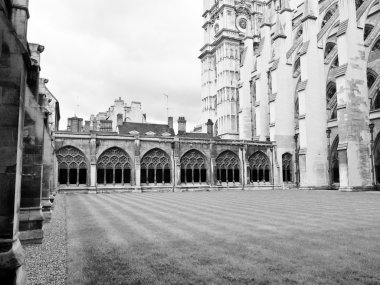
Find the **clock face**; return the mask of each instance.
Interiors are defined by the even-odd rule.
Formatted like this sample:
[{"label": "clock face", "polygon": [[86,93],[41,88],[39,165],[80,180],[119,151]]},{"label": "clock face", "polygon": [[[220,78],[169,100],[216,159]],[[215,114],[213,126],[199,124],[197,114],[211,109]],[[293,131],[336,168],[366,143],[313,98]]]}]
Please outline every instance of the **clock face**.
[{"label": "clock face", "polygon": [[243,18],[240,19],[238,24],[241,29],[245,30],[247,27],[247,19]]},{"label": "clock face", "polygon": [[245,33],[247,29],[248,23],[248,21],[245,15],[240,15],[236,20],[236,26],[239,31]]}]

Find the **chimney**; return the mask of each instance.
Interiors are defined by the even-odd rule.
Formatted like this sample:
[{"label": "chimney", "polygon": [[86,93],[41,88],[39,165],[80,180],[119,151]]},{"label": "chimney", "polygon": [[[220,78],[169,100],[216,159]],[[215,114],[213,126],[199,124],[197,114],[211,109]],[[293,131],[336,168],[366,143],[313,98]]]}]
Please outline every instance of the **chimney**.
[{"label": "chimney", "polygon": [[174,127],[174,121],[173,117],[168,117],[168,125],[169,129],[173,129]]},{"label": "chimney", "polygon": [[207,128],[207,133],[209,136],[213,136],[213,126],[214,124],[211,119],[208,119],[207,124],[206,122]]},{"label": "chimney", "polygon": [[179,117],[178,122],[178,134],[181,134],[186,133],[186,121],[185,117]]},{"label": "chimney", "polygon": [[122,126],[123,124],[123,114],[117,114],[117,126]]}]

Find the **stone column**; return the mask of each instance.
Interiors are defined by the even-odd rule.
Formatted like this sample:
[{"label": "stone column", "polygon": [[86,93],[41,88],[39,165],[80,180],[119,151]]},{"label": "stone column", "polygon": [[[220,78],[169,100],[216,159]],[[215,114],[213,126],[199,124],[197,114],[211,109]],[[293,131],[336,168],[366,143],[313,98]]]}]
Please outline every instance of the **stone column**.
[{"label": "stone column", "polygon": [[90,145],[90,168],[88,172],[89,176],[87,185],[90,186],[90,191],[97,188],[97,157],[96,159],[97,153],[97,136],[95,132],[91,132]]},{"label": "stone column", "polygon": [[141,165],[140,161],[141,161],[140,155],[141,157],[140,148],[140,138],[137,134],[137,136],[135,136],[134,153],[135,154],[134,165],[134,183],[135,187],[134,187],[136,192],[141,192]]},{"label": "stone column", "polygon": [[26,94],[24,132],[23,172],[22,173],[21,198],[20,227],[20,239],[24,242],[37,243],[41,243],[43,238],[43,233],[42,229],[43,221],[41,202],[42,196],[43,153],[44,147],[44,117],[40,111],[40,107],[35,100],[33,95],[27,87]]},{"label": "stone column", "polygon": [[328,188],[328,180],[327,147],[325,141],[325,133],[327,126],[327,121],[325,93],[325,81],[320,75],[324,73],[324,68],[323,51],[318,48],[316,35],[320,29],[316,16],[319,13],[317,0],[306,0],[304,3],[304,11],[302,20],[303,24],[304,37],[304,41],[300,50],[301,64],[301,78],[302,82],[298,88],[299,96],[299,117],[300,149],[300,161],[301,189],[318,188]]},{"label": "stone column", "polygon": [[2,284],[26,284],[26,275],[23,269],[24,257],[24,253],[19,240],[19,219],[22,170],[23,136],[24,114],[24,107],[26,76],[25,64],[23,54],[27,51],[21,49],[18,43],[13,30],[8,28],[15,24],[9,21],[8,16],[12,11],[6,10],[4,6],[0,6],[0,32],[1,36],[0,43],[3,47],[0,56],[1,66],[0,71],[0,177],[0,183],[1,187],[0,196],[0,279]]},{"label": "stone column", "polygon": [[44,133],[43,156],[43,169],[42,192],[42,199],[41,203],[42,207],[42,212],[45,222],[51,220],[51,208],[52,204],[50,200],[51,188],[52,184],[53,172],[54,171],[53,166],[52,160],[53,150],[52,140],[49,131],[45,125],[44,129]]},{"label": "stone column", "polygon": [[213,187],[214,186],[216,185],[216,170],[217,172],[216,161],[217,155],[214,142],[210,142],[210,159],[209,163],[210,165],[209,182],[209,186]]},{"label": "stone column", "polygon": [[337,109],[339,140],[338,152],[339,156],[340,188],[341,191],[361,190],[372,185],[371,175],[370,156],[369,110],[366,68],[367,64],[365,60],[365,49],[363,40],[362,31],[358,29],[356,19],[356,9],[354,0],[339,0],[339,9],[340,25],[337,32],[337,42],[340,65],[337,72],[336,84],[337,88]]}]

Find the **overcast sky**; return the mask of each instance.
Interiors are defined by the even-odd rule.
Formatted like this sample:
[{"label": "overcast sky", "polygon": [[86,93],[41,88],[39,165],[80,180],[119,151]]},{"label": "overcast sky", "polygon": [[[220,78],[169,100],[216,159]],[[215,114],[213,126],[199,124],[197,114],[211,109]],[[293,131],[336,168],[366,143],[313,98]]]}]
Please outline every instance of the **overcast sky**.
[{"label": "overcast sky", "polygon": [[121,97],[129,103],[133,101],[142,101],[143,112],[147,113],[149,122],[166,122],[166,100],[163,94],[169,94],[169,102],[170,114],[176,117],[180,115],[186,116],[190,125],[196,123],[201,111],[200,74],[199,49],[203,46],[202,19],[203,0],[146,0],[142,1],[122,0],[103,1],[97,0],[32,0],[30,4],[30,17],[28,31],[28,41],[46,46],[42,58],[42,66],[41,77],[49,79],[48,87],[60,102],[61,114],[61,129],[66,129],[67,118],[75,114],[88,119],[90,115],[107,110],[116,98]]}]

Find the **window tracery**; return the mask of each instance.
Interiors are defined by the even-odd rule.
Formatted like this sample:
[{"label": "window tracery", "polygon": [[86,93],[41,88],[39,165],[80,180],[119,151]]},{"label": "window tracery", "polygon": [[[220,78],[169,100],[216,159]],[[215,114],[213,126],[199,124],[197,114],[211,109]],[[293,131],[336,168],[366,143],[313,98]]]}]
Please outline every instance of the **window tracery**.
[{"label": "window tracery", "polygon": [[328,10],[325,15],[322,22],[322,28],[324,27],[334,14],[338,8],[338,4],[336,4]]},{"label": "window tracery", "polygon": [[107,150],[100,156],[97,162],[97,178],[98,184],[102,183],[107,184],[122,184],[131,182],[131,160],[128,154],[120,148],[115,147]]},{"label": "window tracery", "polygon": [[73,147],[69,147],[64,147],[60,149],[57,153],[58,169],[59,175],[58,179],[60,184],[72,185],[87,184],[87,161],[83,153],[79,150]]},{"label": "window tracery", "polygon": [[293,168],[292,161],[292,155],[289,153],[284,153],[282,157],[282,164],[283,178],[283,182],[291,182],[293,181],[292,168]]},{"label": "window tracery", "polygon": [[255,153],[249,158],[250,178],[251,183],[256,182],[269,182],[270,180],[270,162],[267,156],[263,153],[259,151]]},{"label": "window tracery", "polygon": [[217,159],[216,158],[217,174],[217,180],[220,182],[231,182],[235,183],[236,182],[240,182],[240,161],[237,155],[231,151],[226,151],[219,155]]},{"label": "window tracery", "polygon": [[184,155],[181,159],[181,183],[189,183],[187,182],[195,183],[203,183],[207,182],[207,171],[206,162],[204,157],[199,151],[195,150],[191,150]]},{"label": "window tracery", "polygon": [[160,149],[153,149],[145,154],[141,162],[141,183],[150,184],[148,183],[160,184],[171,183],[171,165],[170,167],[171,162],[170,158],[167,153]]}]

